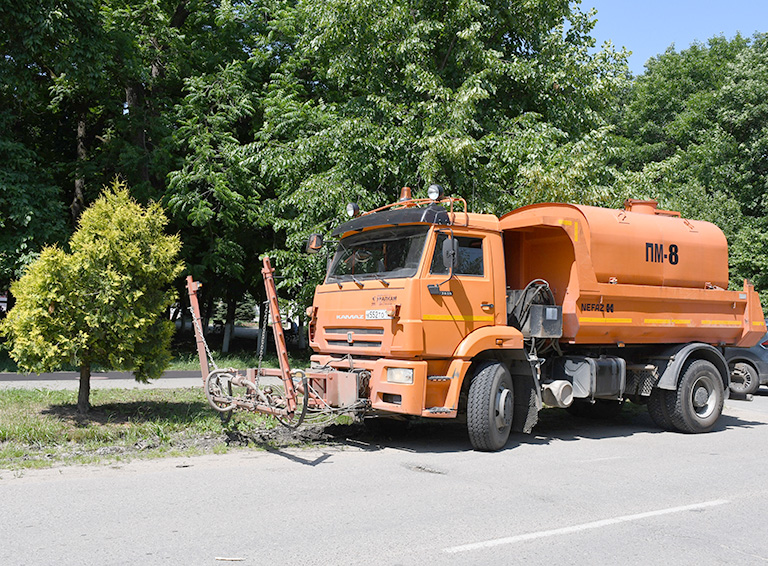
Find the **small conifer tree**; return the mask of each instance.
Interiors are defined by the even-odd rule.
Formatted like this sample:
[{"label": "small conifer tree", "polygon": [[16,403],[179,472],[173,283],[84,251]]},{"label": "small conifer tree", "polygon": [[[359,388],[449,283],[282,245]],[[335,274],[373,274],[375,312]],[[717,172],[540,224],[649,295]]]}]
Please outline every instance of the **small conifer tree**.
[{"label": "small conifer tree", "polygon": [[22,370],[38,373],[57,370],[68,364],[80,367],[80,382],[77,410],[82,414],[89,410],[91,368],[96,365],[105,369],[132,370],[137,381],[143,382],[160,376],[170,360],[170,344],[174,326],[164,314],[175,298],[170,285],[184,268],[177,258],[181,245],[179,237],[165,234],[167,219],[161,207],[153,203],[144,208],[132,199],[124,183],[116,181],[82,215],[77,230],[70,239],[68,252],[58,247],[47,247],[10,290],[17,301],[0,327],[0,332],[9,340],[11,356]]}]

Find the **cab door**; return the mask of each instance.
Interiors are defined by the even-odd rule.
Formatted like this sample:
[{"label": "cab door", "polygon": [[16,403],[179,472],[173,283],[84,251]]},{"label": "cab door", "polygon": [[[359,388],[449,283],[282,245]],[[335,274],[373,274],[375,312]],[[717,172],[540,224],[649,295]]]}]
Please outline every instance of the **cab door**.
[{"label": "cab door", "polygon": [[[490,236],[476,233],[463,233],[457,230],[440,229],[435,232],[425,268],[426,273],[422,280],[421,299],[425,349],[425,355],[429,357],[450,357],[460,342],[475,329],[494,324],[497,309],[505,312],[505,305],[494,305],[494,283]],[[443,242],[452,238],[457,241],[456,258],[453,276],[449,278],[450,270],[443,260]],[[438,285],[441,294],[434,293]]]}]

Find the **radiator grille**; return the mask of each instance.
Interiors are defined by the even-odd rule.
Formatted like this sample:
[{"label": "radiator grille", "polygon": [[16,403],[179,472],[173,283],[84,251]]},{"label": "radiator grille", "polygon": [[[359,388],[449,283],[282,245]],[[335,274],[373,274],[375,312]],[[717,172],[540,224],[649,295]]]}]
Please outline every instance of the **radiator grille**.
[{"label": "radiator grille", "polygon": [[349,333],[363,335],[384,335],[384,328],[346,328],[330,327],[325,329],[325,334],[341,334],[346,335]]},{"label": "radiator grille", "polygon": [[351,342],[338,340],[328,340],[327,342],[329,346],[341,347],[362,348],[381,347],[381,341],[355,341]]}]

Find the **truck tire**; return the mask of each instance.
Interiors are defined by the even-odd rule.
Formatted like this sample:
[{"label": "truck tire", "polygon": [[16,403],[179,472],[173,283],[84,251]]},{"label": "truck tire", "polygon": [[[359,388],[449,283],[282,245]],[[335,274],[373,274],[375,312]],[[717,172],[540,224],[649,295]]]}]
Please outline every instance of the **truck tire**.
[{"label": "truck tire", "polygon": [[687,433],[697,433],[711,431],[722,412],[724,401],[724,391],[723,382],[717,369],[711,362],[704,360],[694,360],[686,363],[681,374],[676,391],[665,392],[665,407],[673,427],[679,431]]},{"label": "truck tire", "polygon": [[648,400],[647,407],[650,415],[655,424],[664,430],[669,431],[674,429],[666,407],[666,398],[668,393],[676,393],[657,388],[654,388]]},{"label": "truck tire", "polygon": [[737,362],[731,369],[731,374],[730,391],[736,395],[741,396],[753,394],[759,389],[760,384],[760,380],[758,372],[751,364],[744,362]]},{"label": "truck tire", "polygon": [[467,411],[467,422],[469,438],[474,449],[482,451],[494,451],[503,448],[506,444],[511,430],[514,401],[513,384],[511,376],[505,365],[497,362],[484,362],[475,369],[469,389]]}]

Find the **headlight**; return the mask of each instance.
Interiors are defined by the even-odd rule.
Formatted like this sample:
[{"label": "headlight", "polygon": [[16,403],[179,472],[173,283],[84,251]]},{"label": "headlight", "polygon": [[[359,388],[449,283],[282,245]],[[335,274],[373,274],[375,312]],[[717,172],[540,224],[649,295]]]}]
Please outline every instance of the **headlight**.
[{"label": "headlight", "polygon": [[411,368],[387,368],[387,375],[386,380],[388,383],[409,384],[413,384],[414,378],[414,370]]},{"label": "headlight", "polygon": [[357,217],[360,213],[360,211],[359,206],[355,203],[348,203],[346,207],[346,211],[347,215],[351,218]]},{"label": "headlight", "polygon": [[432,200],[437,201],[442,199],[444,195],[443,188],[439,185],[433,184],[429,186],[427,193],[428,197]]}]

